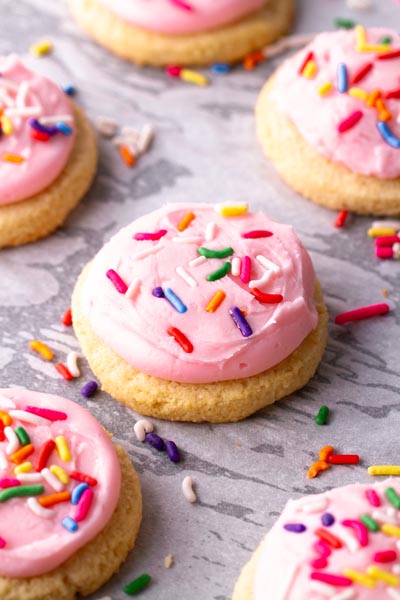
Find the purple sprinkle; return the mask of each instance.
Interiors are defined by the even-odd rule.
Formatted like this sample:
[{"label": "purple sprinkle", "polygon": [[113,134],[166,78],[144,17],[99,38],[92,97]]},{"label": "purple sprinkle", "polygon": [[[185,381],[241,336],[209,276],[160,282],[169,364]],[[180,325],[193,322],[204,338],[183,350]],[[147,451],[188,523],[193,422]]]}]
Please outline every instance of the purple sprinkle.
[{"label": "purple sprinkle", "polygon": [[152,291],[153,296],[157,297],[158,298],[164,298],[165,296],[162,287],[155,287]]},{"label": "purple sprinkle", "polygon": [[180,454],[178,449],[176,445],[173,441],[167,441],[166,444],[166,449],[168,456],[171,461],[176,463],[181,461],[180,460]]},{"label": "purple sprinkle", "polygon": [[29,125],[34,129],[50,136],[55,136],[58,132],[58,131],[57,127],[49,127],[42,124],[36,119],[30,119],[29,121]]},{"label": "purple sprinkle", "polygon": [[296,533],[302,533],[306,531],[306,527],[304,524],[300,523],[289,523],[284,525],[284,529],[291,532]]},{"label": "purple sprinkle", "polygon": [[251,336],[253,332],[248,322],[243,315],[240,309],[235,306],[230,309],[230,314],[235,324],[240,331],[243,337],[247,337]]},{"label": "purple sprinkle", "polygon": [[82,396],[88,398],[92,396],[96,393],[98,389],[98,385],[97,382],[92,380],[88,382],[81,388],[80,392]]},{"label": "purple sprinkle", "polygon": [[158,450],[161,451],[165,450],[165,444],[162,438],[156,434],[154,433],[148,433],[145,438],[148,443],[153,447]]},{"label": "purple sprinkle", "polygon": [[329,513],[324,513],[321,518],[322,523],[324,526],[329,527],[333,525],[335,521],[335,519],[333,515]]}]

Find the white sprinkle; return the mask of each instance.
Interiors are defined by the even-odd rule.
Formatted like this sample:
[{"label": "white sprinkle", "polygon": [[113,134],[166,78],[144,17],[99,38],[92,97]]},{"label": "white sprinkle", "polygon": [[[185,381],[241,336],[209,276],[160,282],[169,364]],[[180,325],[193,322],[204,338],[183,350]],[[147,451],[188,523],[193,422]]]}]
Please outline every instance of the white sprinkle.
[{"label": "white sprinkle", "polygon": [[257,288],[261,288],[267,284],[271,278],[272,276],[272,272],[270,271],[265,271],[261,278],[252,280],[250,280],[249,285],[250,289]]},{"label": "white sprinkle", "polygon": [[301,511],[308,512],[304,509],[309,506],[318,506],[319,510],[325,510],[329,503],[329,500],[325,497],[312,497],[310,498],[306,497],[296,501],[296,509]]},{"label": "white sprinkle", "polygon": [[322,500],[317,500],[304,505],[302,508],[302,512],[309,514],[323,512],[326,508],[328,503],[326,499],[320,499]]},{"label": "white sprinkle", "polygon": [[381,221],[376,221],[372,223],[372,228],[388,228],[398,230],[400,230],[400,221],[394,220],[389,221],[385,220],[379,220]]},{"label": "white sprinkle", "polygon": [[206,257],[203,256],[199,256],[189,261],[188,265],[192,267],[195,267],[200,265],[207,261]]},{"label": "white sprinkle", "polygon": [[40,473],[46,481],[56,492],[60,492],[64,489],[64,485],[63,484],[48,468],[43,468]]},{"label": "white sprinkle", "polygon": [[398,521],[395,515],[389,515],[387,511],[381,510],[374,510],[372,513],[372,518],[377,521],[379,522],[388,523],[396,525],[398,525]]},{"label": "white sprinkle", "polygon": [[164,247],[160,244],[153,246],[138,253],[131,257],[131,260],[138,260],[146,257],[156,253],[162,249]]},{"label": "white sprinkle", "polygon": [[0,470],[3,471],[8,469],[8,462],[7,458],[5,454],[1,449],[0,451]]},{"label": "white sprinkle", "polygon": [[214,222],[210,222],[206,225],[205,236],[205,240],[207,241],[211,241],[215,239],[217,233],[218,227],[218,225]]},{"label": "white sprinkle", "polygon": [[67,358],[67,367],[72,376],[76,378],[76,377],[80,377],[81,374],[77,363],[79,357],[80,357],[78,353],[73,351],[72,351],[68,353]]},{"label": "white sprinkle", "polygon": [[23,81],[20,85],[16,96],[16,100],[15,102],[17,107],[25,107],[26,105],[27,98],[29,91],[30,84],[27,81]]},{"label": "white sprinkle", "polygon": [[5,104],[8,107],[13,107],[14,105],[14,101],[4,88],[1,88],[0,86],[0,99],[4,105]]},{"label": "white sprinkle", "polygon": [[231,270],[232,277],[233,276],[238,276],[240,275],[241,267],[241,259],[238,257],[233,257],[231,265],[232,265]]},{"label": "white sprinkle", "polygon": [[195,287],[199,284],[197,282],[183,267],[179,266],[180,267],[176,267],[176,273],[191,287]]},{"label": "white sprinkle", "polygon": [[36,117],[42,115],[42,108],[39,106],[23,106],[19,107],[12,107],[6,108],[4,112],[6,116],[11,117]]},{"label": "white sprinkle", "polygon": [[15,452],[19,449],[20,445],[20,444],[19,440],[12,427],[8,426],[4,428],[4,433],[9,443],[8,444],[6,450],[6,454],[9,455],[13,454]]},{"label": "white sprinkle", "polygon": [[346,545],[348,549],[352,554],[356,553],[359,549],[360,548],[360,544],[358,540],[354,537],[353,533],[352,533],[344,527],[340,527],[340,531],[339,531],[338,535],[341,541]]},{"label": "white sprinkle", "polygon": [[13,400],[10,399],[5,396],[0,395],[0,409],[15,409],[16,407],[16,405]]},{"label": "white sprinkle", "polygon": [[154,427],[153,423],[146,419],[140,419],[135,423],[134,428],[134,432],[138,440],[138,441],[143,442],[145,441],[146,434],[154,431]]},{"label": "white sprinkle", "polygon": [[322,582],[311,580],[310,585],[310,590],[326,597],[332,597],[335,593],[336,595],[336,588],[328,584],[326,584]]},{"label": "white sprinkle", "polygon": [[51,423],[51,421],[45,418],[23,410],[11,410],[9,412],[10,416],[23,422],[30,423],[38,426],[41,425],[47,425]]},{"label": "white sprinkle", "polygon": [[141,284],[141,280],[137,278],[134,278],[130,284],[125,294],[126,297],[132,300],[135,299],[140,290]]},{"label": "white sprinkle", "polygon": [[386,593],[390,599],[391,598],[393,600],[400,600],[400,592],[395,590],[394,588],[387,587],[386,589]]},{"label": "white sprinkle", "polygon": [[183,494],[186,500],[191,503],[195,503],[197,501],[197,497],[193,489],[193,482],[192,477],[188,476],[186,476],[183,480],[182,484],[182,488]]},{"label": "white sprinkle", "polygon": [[355,597],[356,593],[353,589],[348,589],[341,591],[331,597],[331,600],[351,600]]},{"label": "white sprinkle", "polygon": [[4,87],[12,90],[18,92],[19,86],[20,85],[15,83],[15,82],[5,78],[0,78],[0,87]]},{"label": "white sprinkle", "polygon": [[118,124],[116,120],[112,118],[105,116],[97,116],[95,120],[95,125],[97,130],[102,136],[107,137],[111,137],[115,135],[118,129]]},{"label": "white sprinkle", "polygon": [[138,141],[138,145],[139,153],[142,154],[146,152],[149,148],[153,140],[154,136],[154,128],[150,124],[146,124],[141,128],[140,136]]},{"label": "white sprinkle", "polygon": [[164,559],[164,567],[167,569],[171,568],[174,562],[174,558],[172,554],[168,554]]},{"label": "white sprinkle", "polygon": [[27,483],[38,483],[43,481],[43,478],[41,473],[18,473],[16,477],[20,482]]},{"label": "white sprinkle", "polygon": [[108,596],[107,597],[103,597],[98,599],[99,600],[112,600],[112,598]]},{"label": "white sprinkle", "polygon": [[56,512],[52,509],[46,508],[41,505],[37,500],[37,499],[33,497],[29,497],[27,500],[27,504],[30,509],[37,515],[41,517],[47,518],[51,518],[54,514]]},{"label": "white sprinkle", "polygon": [[280,271],[280,267],[262,255],[257,255],[256,258],[259,263],[266,268],[271,270],[274,274],[279,274],[281,270]]},{"label": "white sprinkle", "polygon": [[192,237],[186,236],[187,237],[181,236],[183,237],[174,237],[172,238],[172,242],[179,243],[200,243],[202,238],[198,236],[190,236]]},{"label": "white sprinkle", "polygon": [[62,115],[48,116],[44,116],[39,119],[40,123],[44,125],[50,125],[58,123],[56,122],[72,123],[74,120],[72,115],[66,115],[60,114]]},{"label": "white sprinkle", "polygon": [[[397,575],[400,575],[400,564],[395,564],[392,568],[392,572]],[[400,549],[400,541],[397,541],[396,544],[398,549]]]},{"label": "white sprinkle", "polygon": [[372,6],[372,4],[370,0],[347,0],[347,5],[350,9],[362,11],[368,11]]}]

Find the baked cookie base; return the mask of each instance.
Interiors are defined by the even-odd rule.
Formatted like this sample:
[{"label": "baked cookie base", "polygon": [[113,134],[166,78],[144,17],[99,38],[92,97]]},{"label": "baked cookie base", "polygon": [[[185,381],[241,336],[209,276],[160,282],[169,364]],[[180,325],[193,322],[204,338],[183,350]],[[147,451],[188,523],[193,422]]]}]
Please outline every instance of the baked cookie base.
[{"label": "baked cookie base", "polygon": [[274,165],[281,177],[297,192],[316,203],[334,210],[347,210],[355,213],[385,216],[400,216],[400,178],[392,179],[380,179],[376,177],[356,174],[343,165],[330,161],[318,153],[306,143],[293,123],[285,116],[281,114],[272,98],[275,78],[273,77],[268,80],[259,97],[256,108],[256,124],[258,137],[264,151]]},{"label": "baked cookie base", "polygon": [[256,551],[252,556],[250,560],[244,567],[236,583],[233,593],[232,600],[253,600],[253,585],[254,579],[257,563],[258,557],[261,552],[261,544]]},{"label": "baked cookie base", "polygon": [[121,57],[141,65],[166,66],[171,64],[201,66],[217,62],[232,63],[239,61],[248,54],[273,42],[288,31],[292,23],[294,15],[294,0],[270,0],[266,7],[235,23],[212,31],[181,35],[168,35],[145,30],[128,23],[105,7],[100,0],[68,0],[71,11],[79,25],[99,43]]},{"label": "baked cookie base", "polygon": [[137,475],[125,450],[120,446],[114,446],[121,466],[121,491],[117,506],[110,521],[100,533],[64,563],[50,573],[27,579],[21,579],[0,577],[0,600],[75,600],[78,594],[85,596],[95,592],[117,572],[133,547],[140,525],[142,514],[142,503],[140,483]]},{"label": "baked cookie base", "polygon": [[94,132],[88,120],[80,108],[72,101],[76,128],[76,138],[65,168],[53,183],[43,191],[22,201],[6,205],[0,205],[0,247],[21,245],[46,236],[60,226],[88,189],[94,177],[97,163],[97,146]]},{"label": "baked cookie base", "polygon": [[193,384],[179,383],[154,377],[134,369],[112,349],[97,337],[81,307],[81,292],[90,264],[85,267],[79,278],[72,297],[73,325],[84,355],[87,359],[93,372],[100,381],[103,389],[114,398],[141,414],[174,421],[211,422],[234,422],[242,419],[303,387],[314,374],[321,359],[326,345],[328,316],[321,290],[317,282],[315,292],[315,301],[319,316],[318,325],[292,354],[276,366],[258,375],[236,380],[203,384]]}]

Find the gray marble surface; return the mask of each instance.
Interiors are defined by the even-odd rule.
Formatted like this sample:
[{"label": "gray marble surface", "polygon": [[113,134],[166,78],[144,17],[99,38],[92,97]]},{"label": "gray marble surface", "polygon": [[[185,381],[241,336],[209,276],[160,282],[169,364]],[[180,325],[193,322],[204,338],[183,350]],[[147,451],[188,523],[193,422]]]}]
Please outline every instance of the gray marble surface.
[{"label": "gray marble surface", "polygon": [[[151,150],[132,171],[124,165],[109,140],[99,140],[100,160],[97,178],[89,194],[57,233],[39,243],[0,252],[0,386],[19,385],[64,395],[88,407],[127,449],[140,475],[143,488],[144,518],[136,546],[118,575],[92,598],[109,595],[115,600],[126,598],[121,587],[144,571],[153,575],[153,584],[142,594],[147,600],[188,599],[228,600],[239,571],[288,499],[350,482],[369,480],[366,469],[369,464],[397,462],[400,399],[399,352],[399,262],[377,262],[366,231],[372,219],[353,217],[341,232],[332,227],[335,214],[311,204],[286,187],[263,156],[255,140],[253,110],[258,91],[281,57],[249,73],[239,68],[227,76],[214,76],[208,89],[169,80],[161,71],[138,69],[115,58],[86,38],[74,24],[61,0],[0,0],[0,53],[19,52],[36,68],[50,75],[61,84],[73,82],[78,88],[77,98],[92,119],[101,114],[117,118],[121,125],[154,124],[158,134]],[[387,316],[342,327],[331,324],[327,352],[315,378],[301,392],[238,424],[214,426],[157,422],[159,435],[175,440],[185,456],[181,465],[171,464],[165,456],[136,441],[132,428],[138,416],[102,393],[86,403],[79,395],[81,384],[92,376],[84,363],[84,378],[69,383],[59,378],[53,366],[29,352],[28,341],[35,337],[48,343],[63,362],[68,351],[79,348],[71,330],[62,326],[59,319],[68,306],[71,290],[83,264],[124,224],[166,201],[249,201],[252,209],[262,209],[275,219],[293,224],[312,256],[331,315],[353,307],[382,301],[381,288],[387,288],[394,310]],[[344,0],[301,0],[295,31],[308,32],[331,28],[334,16],[358,16],[346,8]],[[356,467],[335,467],[317,479],[307,480],[306,471],[321,446],[330,443],[340,451],[360,453],[363,461]],[[396,0],[376,0],[372,11],[360,16],[364,24],[400,25],[400,8]],[[50,36],[55,46],[53,55],[37,61],[27,54],[28,46],[43,36]],[[195,479],[199,503],[189,505],[181,494],[181,481],[188,473]],[[316,427],[314,417],[322,403],[330,406],[332,414],[329,426]],[[164,556],[172,552],[176,563],[169,571],[163,567]]]}]

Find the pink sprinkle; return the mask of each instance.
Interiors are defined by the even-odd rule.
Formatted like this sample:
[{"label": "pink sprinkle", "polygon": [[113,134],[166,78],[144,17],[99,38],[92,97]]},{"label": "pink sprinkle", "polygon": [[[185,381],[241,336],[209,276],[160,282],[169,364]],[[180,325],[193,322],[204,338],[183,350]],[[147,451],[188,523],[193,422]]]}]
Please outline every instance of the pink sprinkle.
[{"label": "pink sprinkle", "polygon": [[382,259],[392,259],[394,254],[393,249],[392,247],[384,246],[376,246],[375,249],[375,254],[377,258]]},{"label": "pink sprinkle", "polygon": [[367,489],[365,493],[365,495],[368,501],[373,507],[377,507],[381,506],[381,502],[379,497],[375,490],[373,489]]},{"label": "pink sprinkle", "polygon": [[395,550],[388,550],[386,551],[380,551],[375,553],[373,557],[374,562],[383,563],[394,562],[397,558],[397,554]]},{"label": "pink sprinkle", "polygon": [[75,515],[73,518],[77,522],[83,521],[86,517],[88,513],[93,500],[94,494],[93,490],[90,488],[85,489],[80,498]]},{"label": "pink sprinkle", "polygon": [[116,272],[115,270],[111,269],[109,269],[106,273],[106,275],[114,285],[118,292],[122,294],[125,294],[128,288],[126,284]]},{"label": "pink sprinkle", "polygon": [[47,419],[51,421],[57,421],[66,420],[68,417],[66,413],[49,409],[32,406],[26,406],[24,409],[25,411]]},{"label": "pink sprinkle", "polygon": [[354,584],[352,580],[344,576],[326,573],[312,572],[310,576],[311,579],[323,582],[329,585],[341,587],[348,587]]},{"label": "pink sprinkle", "polygon": [[20,481],[18,479],[10,478],[3,478],[1,479],[0,480],[0,488],[4,488],[3,489],[11,487],[15,487],[20,485]]},{"label": "pink sprinkle", "polygon": [[376,247],[390,247],[394,245],[392,244],[399,243],[400,243],[400,237],[397,235],[392,235],[390,236],[382,236],[378,237],[375,239],[375,243]]},{"label": "pink sprinkle", "polygon": [[323,540],[317,540],[313,545],[314,550],[323,557],[325,558],[330,556],[332,552],[331,547]]},{"label": "pink sprinkle", "polygon": [[0,549],[4,548],[6,545],[6,541],[2,538],[0,536]]},{"label": "pink sprinkle", "polygon": [[338,125],[338,129],[339,133],[343,133],[355,126],[363,116],[363,112],[359,110],[353,113],[347,118]]},{"label": "pink sprinkle", "polygon": [[242,234],[242,238],[249,239],[266,238],[272,236],[273,234],[272,232],[265,230],[253,230]]},{"label": "pink sprinkle", "polygon": [[180,8],[189,12],[193,12],[194,10],[193,6],[183,0],[169,0],[171,4],[173,4],[179,8]]},{"label": "pink sprinkle", "polygon": [[162,229],[158,231],[153,233],[137,233],[135,234],[133,239],[140,241],[149,240],[153,241],[157,241],[168,233],[166,229]]},{"label": "pink sprinkle", "polygon": [[248,256],[244,256],[241,261],[241,267],[240,278],[243,283],[248,284],[250,280],[251,274],[251,265],[252,267],[251,258]]},{"label": "pink sprinkle", "polygon": [[179,78],[182,70],[182,67],[175,65],[171,65],[166,68],[166,73],[171,77],[175,78]]},{"label": "pink sprinkle", "polygon": [[356,535],[359,541],[361,546],[363,547],[367,546],[369,541],[368,530],[364,524],[360,521],[347,519],[342,521],[343,526],[352,528]]},{"label": "pink sprinkle", "polygon": [[317,569],[324,569],[327,565],[328,563],[326,558],[324,557],[318,557],[320,558],[313,559],[310,564],[312,568]]},{"label": "pink sprinkle", "polygon": [[363,307],[337,315],[335,318],[335,324],[343,324],[349,322],[360,320],[371,317],[385,314],[390,311],[390,306],[386,303],[381,303],[379,304]]}]

